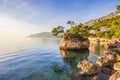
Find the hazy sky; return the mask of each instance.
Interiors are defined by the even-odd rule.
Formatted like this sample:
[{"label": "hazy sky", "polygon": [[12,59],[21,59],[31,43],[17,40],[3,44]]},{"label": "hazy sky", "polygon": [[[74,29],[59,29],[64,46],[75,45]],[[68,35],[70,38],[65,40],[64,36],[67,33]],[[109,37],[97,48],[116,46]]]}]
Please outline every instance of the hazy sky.
[{"label": "hazy sky", "polygon": [[83,22],[83,23],[91,19],[94,19],[107,14],[111,12],[116,11],[116,5],[118,5],[120,4],[120,0],[0,0],[0,37],[4,35],[5,36],[11,35],[12,36],[17,35],[15,36],[22,35],[27,35],[31,33],[35,33],[45,31],[50,31],[51,28],[56,26],[61,25],[68,27],[66,24],[66,21],[69,20],[75,21],[77,23]]}]

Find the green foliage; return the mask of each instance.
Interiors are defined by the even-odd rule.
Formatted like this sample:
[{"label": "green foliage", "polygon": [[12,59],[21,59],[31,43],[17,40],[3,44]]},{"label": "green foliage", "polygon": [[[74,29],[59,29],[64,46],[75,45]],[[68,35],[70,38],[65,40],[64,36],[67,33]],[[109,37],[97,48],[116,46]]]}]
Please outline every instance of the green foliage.
[{"label": "green foliage", "polygon": [[83,25],[81,23],[73,27],[71,27],[69,32],[71,33],[69,34],[76,35],[82,35],[84,37],[88,37],[89,34],[87,30],[88,30],[88,27],[83,27]]},{"label": "green foliage", "polygon": [[71,25],[71,27],[75,24],[74,21],[69,21],[71,20],[67,21],[68,22],[66,23]]},{"label": "green foliage", "polygon": [[97,32],[96,35],[96,37],[102,38],[104,35],[104,33],[102,32]]},{"label": "green foliage", "polygon": [[52,29],[51,34],[52,32],[52,35],[56,36],[60,33],[63,33],[64,31],[64,27],[63,26],[59,26],[57,27]]},{"label": "green foliage", "polygon": [[79,34],[80,30],[79,27],[75,26],[76,27],[71,27],[69,32],[71,35],[75,35]]},{"label": "green foliage", "polygon": [[68,39],[72,38],[76,38],[80,39],[84,37],[88,37],[89,35],[88,30],[87,32],[88,28],[89,27],[83,27],[83,24],[81,23],[72,27],[64,33],[64,38]]},{"label": "green foliage", "polygon": [[55,29],[57,29],[59,33],[63,33],[64,31],[64,27],[63,26],[59,26]]},{"label": "green foliage", "polygon": [[51,32],[52,32],[52,35],[57,36],[59,32],[58,32],[57,28],[53,28]]},{"label": "green foliage", "polygon": [[[120,38],[120,16],[118,16],[116,17],[111,19],[107,19],[102,21],[100,21],[95,24],[91,26],[90,25],[90,29],[98,30],[99,32],[96,33],[95,37],[106,38],[110,39],[111,38]],[[108,26],[110,29],[107,31],[103,33],[104,32],[100,31],[100,28],[104,26]]]},{"label": "green foliage", "polygon": [[68,22],[67,20],[67,24],[71,24],[71,23],[70,19]]},{"label": "green foliage", "polygon": [[104,38],[109,39],[111,39],[112,35],[112,32],[108,31],[107,31],[104,36]]},{"label": "green foliage", "polygon": [[117,61],[120,61],[120,55],[117,55]]},{"label": "green foliage", "polygon": [[118,5],[117,8],[117,10],[120,10],[120,5]]}]

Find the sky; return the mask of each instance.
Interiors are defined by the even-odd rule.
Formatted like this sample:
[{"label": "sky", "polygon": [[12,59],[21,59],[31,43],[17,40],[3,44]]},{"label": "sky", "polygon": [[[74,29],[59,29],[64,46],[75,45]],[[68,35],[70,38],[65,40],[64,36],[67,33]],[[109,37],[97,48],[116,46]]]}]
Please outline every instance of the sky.
[{"label": "sky", "polygon": [[68,28],[70,26],[65,23],[69,20],[75,21],[73,22],[77,23],[83,23],[88,21],[92,19],[98,18],[112,12],[116,11],[116,6],[120,4],[120,0],[0,0],[0,38],[3,37],[13,37],[26,36],[30,34],[46,31],[50,31],[53,27],[56,27],[60,25],[65,27]]}]

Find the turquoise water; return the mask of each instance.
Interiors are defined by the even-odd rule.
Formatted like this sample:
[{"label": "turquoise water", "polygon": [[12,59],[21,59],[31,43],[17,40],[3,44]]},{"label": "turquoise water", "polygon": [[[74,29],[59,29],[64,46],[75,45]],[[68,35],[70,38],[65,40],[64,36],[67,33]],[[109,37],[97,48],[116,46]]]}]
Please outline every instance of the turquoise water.
[{"label": "turquoise water", "polygon": [[[102,46],[98,44],[91,44],[89,50],[77,51],[69,51],[59,50],[59,39],[25,39],[24,41],[20,40],[22,41],[14,42],[0,43],[0,80],[88,80],[90,79],[85,76],[79,76],[78,73],[76,66],[78,62],[84,59],[87,59],[92,62],[95,63],[95,62],[100,54],[101,55],[104,51],[105,49],[103,45]],[[109,75],[99,72],[98,75],[100,78],[100,80],[107,80],[107,79]],[[104,76],[106,77],[103,77]]]}]

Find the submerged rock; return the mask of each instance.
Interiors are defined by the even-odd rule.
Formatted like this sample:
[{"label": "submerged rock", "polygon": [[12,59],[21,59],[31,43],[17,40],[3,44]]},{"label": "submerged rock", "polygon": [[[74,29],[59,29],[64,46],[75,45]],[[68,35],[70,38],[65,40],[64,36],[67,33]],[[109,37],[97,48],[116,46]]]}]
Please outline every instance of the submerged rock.
[{"label": "submerged rock", "polygon": [[93,75],[98,73],[98,67],[92,63],[86,60],[82,60],[84,61],[78,63],[77,67],[79,70],[79,74],[82,75]]},{"label": "submerged rock", "polygon": [[54,65],[53,67],[53,71],[57,73],[68,72],[68,68],[65,64],[64,66]]},{"label": "submerged rock", "polygon": [[120,80],[120,71],[116,71],[113,75],[112,73],[112,77],[111,75],[109,80]]},{"label": "submerged rock", "polygon": [[60,42],[60,48],[62,49],[75,50],[88,49],[89,48],[89,44],[90,44],[88,39],[87,38],[83,38],[80,40],[76,38],[70,39],[67,40],[67,39],[62,38]]},{"label": "submerged rock", "polygon": [[68,79],[71,80],[101,80],[98,75],[89,75],[91,76],[87,75],[89,76],[85,75],[87,76],[81,75],[78,74],[80,73],[76,73],[72,75],[72,79]]},{"label": "submerged rock", "polygon": [[103,73],[108,74],[112,74],[114,71],[112,68],[108,67],[104,67],[100,68]]}]

